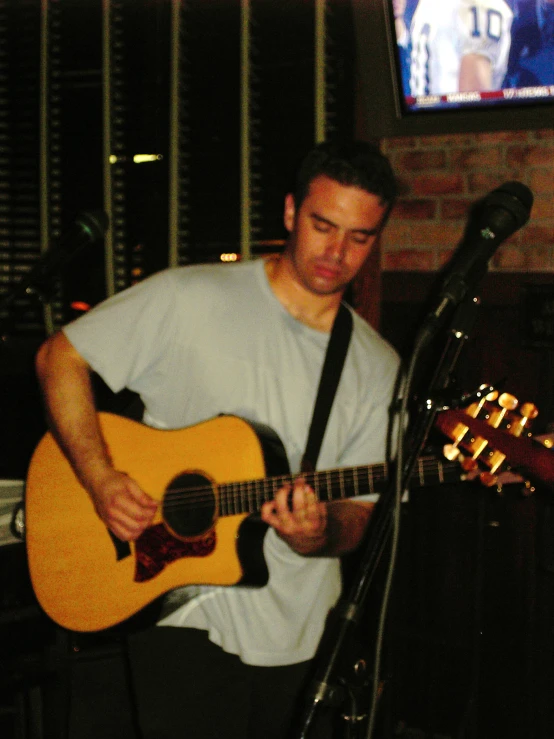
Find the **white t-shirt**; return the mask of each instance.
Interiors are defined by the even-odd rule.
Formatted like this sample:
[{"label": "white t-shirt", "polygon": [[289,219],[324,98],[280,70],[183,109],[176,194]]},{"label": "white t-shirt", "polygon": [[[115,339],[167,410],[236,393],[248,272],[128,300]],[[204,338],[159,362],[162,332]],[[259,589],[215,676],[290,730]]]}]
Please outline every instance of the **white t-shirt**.
[{"label": "white t-shirt", "polygon": [[[114,391],[127,387],[139,393],[145,405],[144,422],[161,429],[188,426],[226,412],[269,425],[282,439],[293,474],[298,471],[306,442],[315,396],[329,335],[298,322],[283,307],[269,287],[262,260],[235,265],[204,265],[166,270],[113,297],[64,329],[68,339]],[[241,587],[193,587],[190,591],[195,597],[164,620],[164,624],[208,629],[211,640],[251,665],[286,665],[310,659],[315,652],[329,608],[335,604],[340,592],[339,559],[298,556],[270,529],[263,543],[270,576],[267,586],[257,589]],[[384,462],[389,405],[399,361],[391,347],[356,314],[347,358],[320,452],[318,469]]]},{"label": "white t-shirt", "polygon": [[442,95],[459,92],[460,59],[467,54],[477,54],[486,57],[491,62],[493,73],[492,89],[500,89],[506,72],[511,39],[512,12],[505,0],[420,0],[413,15],[410,34],[412,45],[410,72],[410,87],[412,95],[417,96],[433,94]]}]

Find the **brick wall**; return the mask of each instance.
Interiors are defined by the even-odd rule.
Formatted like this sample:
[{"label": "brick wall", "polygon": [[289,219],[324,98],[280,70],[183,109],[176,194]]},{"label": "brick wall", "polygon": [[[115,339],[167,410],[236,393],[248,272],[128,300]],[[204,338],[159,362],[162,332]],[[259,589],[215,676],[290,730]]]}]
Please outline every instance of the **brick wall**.
[{"label": "brick wall", "polygon": [[400,182],[401,196],[382,240],[382,267],[384,271],[436,271],[449,259],[464,231],[470,206],[477,200],[506,181],[517,180],[528,186],[534,194],[534,203],[529,223],[506,240],[496,252],[490,264],[490,271],[554,272],[554,129],[510,132],[392,138],[382,141],[383,149],[390,157]]}]

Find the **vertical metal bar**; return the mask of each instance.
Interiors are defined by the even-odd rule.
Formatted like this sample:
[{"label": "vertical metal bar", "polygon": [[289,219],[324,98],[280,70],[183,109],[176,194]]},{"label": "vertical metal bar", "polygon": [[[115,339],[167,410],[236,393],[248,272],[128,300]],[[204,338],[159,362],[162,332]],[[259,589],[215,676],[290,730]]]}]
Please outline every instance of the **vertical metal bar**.
[{"label": "vertical metal bar", "polygon": [[250,172],[251,160],[250,137],[250,35],[251,28],[250,17],[250,0],[241,0],[241,15],[240,84],[241,106],[240,130],[241,190],[240,197],[241,219],[241,227],[240,246],[242,259],[251,259],[251,206],[250,193],[251,187]]},{"label": "vertical metal bar", "polygon": [[169,107],[169,161],[168,165],[169,179],[168,194],[169,198],[168,213],[168,232],[169,246],[168,261],[170,267],[178,266],[178,258],[179,206],[180,197],[179,188],[179,156],[180,148],[179,133],[180,129],[179,120],[180,99],[179,94],[180,50],[180,16],[181,0],[172,0],[170,34],[170,84]]},{"label": "vertical metal bar", "polygon": [[103,15],[102,19],[103,25],[102,29],[103,91],[103,172],[104,209],[108,217],[109,226],[104,236],[105,254],[105,279],[107,297],[115,294],[115,280],[113,234],[113,201],[111,163],[110,158],[112,146],[112,117],[111,112],[112,106],[111,71],[111,0],[102,0]]},{"label": "vertical metal bar", "polygon": [[[40,121],[39,146],[39,174],[40,178],[39,191],[40,252],[43,253],[49,249],[50,222],[49,213],[50,189],[49,153],[50,138],[49,119],[49,0],[41,0],[40,39],[40,70],[39,117]],[[54,331],[53,311],[51,302],[44,302],[43,307],[43,312],[46,334],[51,335]]]},{"label": "vertical metal bar", "polygon": [[326,87],[325,66],[326,58],[325,54],[326,48],[326,0],[315,0],[314,57],[314,98],[315,142],[319,143],[325,140],[326,136]]}]

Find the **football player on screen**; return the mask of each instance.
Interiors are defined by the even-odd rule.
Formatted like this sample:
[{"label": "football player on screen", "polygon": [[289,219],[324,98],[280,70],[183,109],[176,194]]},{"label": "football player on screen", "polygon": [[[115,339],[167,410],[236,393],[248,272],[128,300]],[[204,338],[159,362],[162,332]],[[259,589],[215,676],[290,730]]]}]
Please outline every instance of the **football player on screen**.
[{"label": "football player on screen", "polygon": [[419,0],[411,22],[410,90],[412,95],[417,96],[500,90],[506,73],[511,41],[511,31],[513,12],[511,5],[505,0]]}]

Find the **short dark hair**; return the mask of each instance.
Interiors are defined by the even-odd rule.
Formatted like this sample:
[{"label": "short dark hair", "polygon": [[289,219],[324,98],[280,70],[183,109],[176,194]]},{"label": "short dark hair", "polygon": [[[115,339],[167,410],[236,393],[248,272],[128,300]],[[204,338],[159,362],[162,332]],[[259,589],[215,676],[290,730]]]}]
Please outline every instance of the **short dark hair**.
[{"label": "short dark hair", "polygon": [[396,180],[389,160],[376,145],[361,141],[351,141],[346,143],[334,142],[324,142],[314,147],[303,160],[298,171],[294,195],[296,209],[298,209],[307,195],[311,183],[316,177],[324,175],[344,185],[357,187],[379,197],[387,209],[385,221],[393,206],[397,195]]}]

